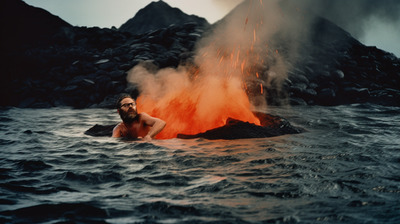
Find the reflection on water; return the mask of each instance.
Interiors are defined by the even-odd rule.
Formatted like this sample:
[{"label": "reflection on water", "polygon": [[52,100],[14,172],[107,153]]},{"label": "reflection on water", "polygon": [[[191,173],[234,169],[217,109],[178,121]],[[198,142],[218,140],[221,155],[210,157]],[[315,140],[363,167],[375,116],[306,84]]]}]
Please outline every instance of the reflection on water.
[{"label": "reflection on water", "polygon": [[151,142],[129,141],[104,137],[94,137],[83,135],[84,131],[96,124],[115,124],[120,120],[114,110],[100,109],[75,110],[66,108],[40,109],[4,109],[0,111],[0,222],[7,223],[99,222],[118,223],[148,222],[153,223],[221,222],[236,223],[313,223],[321,221],[325,223],[400,223],[400,177],[398,173],[400,166],[400,141],[398,137],[400,118],[400,108],[369,105],[349,105],[334,107],[319,107],[269,108],[269,113],[280,115],[288,119],[291,123],[306,129],[306,133],[269,138],[231,140],[179,139],[155,140]]}]

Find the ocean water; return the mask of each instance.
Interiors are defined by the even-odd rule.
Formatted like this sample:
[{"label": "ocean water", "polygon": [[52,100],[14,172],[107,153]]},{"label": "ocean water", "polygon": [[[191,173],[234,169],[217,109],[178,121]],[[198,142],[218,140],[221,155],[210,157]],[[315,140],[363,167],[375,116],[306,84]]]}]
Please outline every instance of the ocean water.
[{"label": "ocean water", "polygon": [[86,109],[80,110],[67,108],[31,109],[4,108],[0,110],[0,223],[400,223],[400,108],[365,104],[330,107],[309,106],[283,107],[271,107],[265,112],[284,117],[294,125],[305,128],[305,133],[269,138],[229,140],[181,139],[155,140],[151,142],[133,141],[84,135],[84,131],[96,124],[111,124],[120,122],[115,110],[103,109]]}]

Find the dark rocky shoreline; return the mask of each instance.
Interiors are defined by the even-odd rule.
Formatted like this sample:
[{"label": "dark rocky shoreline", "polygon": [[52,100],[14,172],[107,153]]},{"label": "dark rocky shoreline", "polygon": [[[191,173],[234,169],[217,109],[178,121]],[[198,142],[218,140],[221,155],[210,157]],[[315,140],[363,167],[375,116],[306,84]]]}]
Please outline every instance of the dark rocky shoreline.
[{"label": "dark rocky shoreline", "polygon": [[[113,107],[116,96],[123,92],[127,92],[135,96],[139,95],[138,89],[128,84],[126,80],[127,72],[138,63],[151,63],[159,68],[176,67],[181,64],[193,63],[194,51],[199,40],[214,27],[207,24],[193,22],[165,27],[139,34],[121,31],[115,28],[111,29],[94,27],[74,27],[53,16],[54,25],[45,32],[43,27],[39,28],[42,21],[33,23],[41,33],[13,33],[12,15],[39,9],[24,4],[21,0],[18,4],[12,8],[13,12],[2,15],[2,26],[7,37],[2,40],[1,62],[2,72],[0,85],[2,97],[0,106],[30,107],[35,108],[65,106],[77,108],[100,107]],[[282,86],[272,85],[265,89],[268,104],[277,105],[288,103],[294,105],[333,105],[370,102],[378,104],[400,106],[400,60],[394,55],[376,48],[364,46],[345,31],[320,17],[313,26],[312,42],[304,43],[300,49],[302,59],[295,62]],[[285,43],[276,44],[278,50],[285,56]],[[1,4],[4,11],[11,7],[8,0]],[[261,74],[268,77],[267,70],[261,70]]]},{"label": "dark rocky shoreline", "polygon": [[[174,26],[141,35],[132,35],[109,29],[75,27],[62,29],[61,34],[57,33],[54,38],[58,38],[59,43],[48,46],[41,46],[25,50],[13,60],[14,66],[9,68],[11,76],[4,77],[6,85],[2,86],[3,94],[13,93],[1,104],[20,107],[38,107],[69,106],[78,108],[95,107],[109,107],[115,104],[114,97],[122,92],[131,92],[137,96],[136,90],[128,89],[126,78],[127,72],[140,62],[150,62],[161,68],[175,66],[189,59],[192,55],[192,49],[203,31],[194,24],[189,23],[181,26]],[[16,80],[15,75],[19,76]]]}]

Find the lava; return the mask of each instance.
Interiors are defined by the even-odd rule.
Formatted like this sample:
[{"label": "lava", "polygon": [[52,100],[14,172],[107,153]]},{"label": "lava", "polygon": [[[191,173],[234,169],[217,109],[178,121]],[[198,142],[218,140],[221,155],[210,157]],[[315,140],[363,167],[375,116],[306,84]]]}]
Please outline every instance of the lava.
[{"label": "lava", "polygon": [[[163,94],[157,95],[153,95],[151,91],[142,93],[137,100],[138,110],[146,112],[153,116],[158,117],[167,122],[167,125],[163,131],[156,136],[160,139],[175,138],[179,133],[188,134],[195,134],[225,125],[226,120],[230,117],[259,125],[261,121],[251,112],[251,105],[247,95],[242,86],[241,80],[236,78],[222,78],[211,75],[202,76],[195,80],[191,80],[189,73],[181,73],[177,76],[173,73],[166,73],[162,72],[164,77],[163,83],[157,82],[152,84],[164,88]],[[173,85],[168,87],[164,85]]]},{"label": "lava", "polygon": [[139,65],[133,68],[128,76],[128,82],[139,85],[140,95],[137,100],[139,113],[142,111],[166,121],[167,125],[163,131],[156,136],[161,139],[174,138],[179,134],[192,135],[225,125],[227,119],[231,118],[260,125],[260,121],[253,113],[254,108],[249,98],[255,94],[265,99],[265,93],[262,79],[264,75],[263,65],[270,49],[265,49],[268,32],[265,30],[268,23],[264,21],[263,11],[264,3],[260,0],[254,3],[250,2],[247,14],[243,17],[244,23],[236,23],[237,17],[232,21],[217,28],[214,34],[203,39],[199,44],[193,64],[175,68],[168,68],[155,71],[149,71],[143,66]]}]

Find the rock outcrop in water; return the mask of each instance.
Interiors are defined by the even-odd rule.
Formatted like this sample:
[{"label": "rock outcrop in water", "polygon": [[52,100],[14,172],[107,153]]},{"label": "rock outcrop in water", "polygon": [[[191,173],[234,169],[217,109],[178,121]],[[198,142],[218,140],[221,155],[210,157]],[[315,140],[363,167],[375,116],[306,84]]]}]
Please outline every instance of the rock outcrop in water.
[{"label": "rock outcrop in water", "polygon": [[112,135],[112,134],[114,127],[118,124],[107,125],[103,125],[97,124],[95,125],[84,132],[84,134],[95,137],[103,137],[101,136],[108,137],[106,136],[111,137]]},{"label": "rock outcrop in water", "polygon": [[[115,29],[92,27],[75,27],[41,9],[28,6],[20,0],[1,0],[1,29],[2,33],[1,50],[1,61],[2,73],[0,82],[1,106],[36,107],[70,106],[76,108],[99,107],[113,107],[116,96],[122,92],[128,92],[135,96],[139,94],[137,89],[127,84],[126,77],[129,70],[140,62],[151,63],[161,68],[178,66],[179,64],[192,63],[196,44],[209,27],[200,19],[194,22],[184,21],[178,25],[171,25],[139,34],[134,34]],[[277,105],[287,102],[294,105],[332,105],[362,102],[369,102],[388,105],[400,105],[400,60],[392,54],[373,47],[364,46],[345,31],[325,19],[318,17],[311,27],[311,42],[305,42],[299,46],[302,60],[291,61],[293,65],[283,86],[271,86],[265,90],[268,103]],[[290,61],[291,56],[286,54],[288,46],[283,38],[282,43],[276,45],[280,53]],[[164,2],[150,3],[156,6],[162,4],[167,7]],[[151,9],[146,12],[152,14]],[[268,74],[266,69],[263,74]]]},{"label": "rock outcrop in water", "polygon": [[303,129],[292,126],[287,120],[281,117],[258,112],[254,114],[260,119],[261,125],[256,125],[248,122],[244,122],[233,118],[228,118],[224,126],[209,130],[205,132],[192,135],[180,134],[177,135],[178,138],[187,139],[199,138],[203,138],[212,140],[219,139],[223,139],[227,140],[249,138],[258,138],[273,137],[288,134],[297,134],[303,132]]}]

